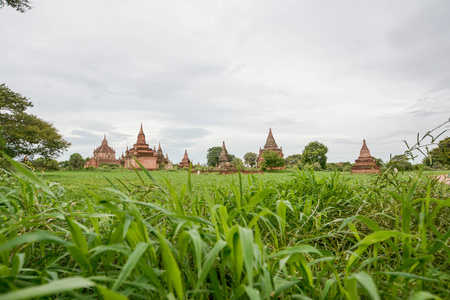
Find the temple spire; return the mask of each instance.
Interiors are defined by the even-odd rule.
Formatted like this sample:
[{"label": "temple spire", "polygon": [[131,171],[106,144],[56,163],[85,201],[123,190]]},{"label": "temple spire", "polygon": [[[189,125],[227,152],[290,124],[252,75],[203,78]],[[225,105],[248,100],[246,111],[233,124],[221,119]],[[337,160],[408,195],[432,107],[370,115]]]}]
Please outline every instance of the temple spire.
[{"label": "temple spire", "polygon": [[145,133],[144,135],[143,129],[142,122],[141,125],[140,130],[138,135],[136,144],[146,144],[145,137]]},{"label": "temple spire", "polygon": [[273,136],[273,134],[271,128],[269,130],[268,138],[267,136],[266,145],[265,143],[264,148],[278,148],[278,147]]}]

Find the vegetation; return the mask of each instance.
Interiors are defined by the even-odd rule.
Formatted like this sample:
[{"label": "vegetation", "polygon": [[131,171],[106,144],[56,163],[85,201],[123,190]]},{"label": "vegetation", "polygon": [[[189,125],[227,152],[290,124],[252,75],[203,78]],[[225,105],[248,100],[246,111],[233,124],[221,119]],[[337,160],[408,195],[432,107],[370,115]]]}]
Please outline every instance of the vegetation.
[{"label": "vegetation", "polygon": [[246,165],[252,168],[256,166],[257,162],[257,154],[252,152],[249,152],[244,155],[244,161]]},{"label": "vegetation", "polygon": [[287,157],[286,156],[285,162],[286,160],[286,165],[298,165],[301,161],[301,154],[294,154]]},{"label": "vegetation", "polygon": [[328,151],[328,148],[323,144],[317,141],[313,141],[315,142],[310,142],[304,149],[302,154],[301,159],[302,164],[307,164],[312,165],[316,162],[320,164],[321,169],[326,169],[327,156],[326,155]]},{"label": "vegetation", "polygon": [[447,166],[450,167],[450,137],[446,137],[446,138],[440,141],[438,145],[439,146],[435,148],[430,151],[428,156],[424,158],[423,163],[428,166],[433,166],[437,163],[439,167]]},{"label": "vegetation", "polygon": [[207,150],[207,164],[209,167],[213,167],[217,165],[219,160],[219,158],[221,151],[221,147],[212,147]]},{"label": "vegetation", "polygon": [[[19,299],[51,296],[55,298],[129,299],[184,299],[261,299],[293,298],[314,299],[390,299],[446,297],[450,291],[449,267],[449,188],[420,173],[344,176],[337,173],[315,173],[310,170],[249,176],[192,175],[179,172],[156,172],[157,180],[147,171],[118,173],[60,172],[38,177],[16,162],[12,162],[18,170],[16,174],[3,172],[1,177],[0,268],[0,299]],[[61,184],[47,184],[46,179],[59,180]]]},{"label": "vegetation", "polygon": [[31,159],[35,156],[41,156],[45,158],[53,158],[67,150],[70,145],[62,136],[53,125],[33,115],[26,113],[26,109],[33,106],[32,102],[18,93],[15,93],[4,84],[0,84],[0,131],[3,141],[0,142],[0,150],[14,158],[27,156]]},{"label": "vegetation", "polygon": [[272,151],[264,151],[262,155],[263,159],[264,159],[261,163],[261,169],[263,170],[270,169],[283,168],[285,164],[285,159],[280,156],[279,156],[278,152]]},{"label": "vegetation", "polygon": [[81,155],[82,154],[76,153],[75,153],[71,155],[68,162],[69,168],[72,170],[79,170],[83,168],[85,163],[85,161]]},{"label": "vegetation", "polygon": [[30,2],[31,1],[25,0],[0,0],[0,8],[2,8],[6,5],[11,7],[22,13],[30,9],[31,9]]}]

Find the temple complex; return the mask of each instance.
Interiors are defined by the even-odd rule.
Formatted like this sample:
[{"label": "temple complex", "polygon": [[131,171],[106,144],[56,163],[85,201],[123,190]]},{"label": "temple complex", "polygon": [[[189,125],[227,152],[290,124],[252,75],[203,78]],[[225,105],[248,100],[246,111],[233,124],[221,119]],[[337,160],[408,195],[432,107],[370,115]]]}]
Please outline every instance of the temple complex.
[{"label": "temple complex", "polygon": [[261,149],[260,147],[259,154],[257,160],[257,164],[259,167],[261,163],[264,159],[262,156],[262,154],[266,151],[270,151],[277,152],[283,159],[284,157],[282,147],[278,147],[278,146],[276,143],[272,133],[271,128],[269,129],[269,133],[265,144],[263,148]]},{"label": "temple complex", "polygon": [[357,160],[355,160],[355,164],[356,165],[352,166],[352,170],[351,173],[380,173],[380,167],[376,165],[375,160],[371,155],[364,139],[363,141],[363,145],[361,149],[360,154]]},{"label": "temple complex", "polygon": [[98,168],[100,164],[104,163],[111,164],[119,164],[120,162],[121,161],[115,158],[115,154],[116,154],[114,149],[108,145],[108,142],[106,138],[106,134],[105,133],[101,146],[100,146],[93,151],[93,156],[90,160],[85,163],[84,168],[90,167],[91,166],[97,168]]},{"label": "temple complex", "polygon": [[234,170],[236,169],[234,165],[232,165],[232,164],[229,157],[228,152],[225,146],[225,142],[223,140],[223,144],[219,158],[218,164],[216,168],[216,169],[221,170]]},{"label": "temple complex", "polygon": [[182,157],[182,161],[179,163],[179,167],[182,168],[186,167],[189,168],[191,162],[189,158],[187,153],[187,149],[185,149],[185,153],[183,159]]},{"label": "temple complex", "polygon": [[140,163],[148,170],[155,170],[159,169],[161,163],[168,165],[169,163],[168,159],[164,158],[164,156],[160,144],[157,152],[155,148],[152,150],[146,142],[145,137],[143,130],[142,123],[137,138],[136,142],[131,149],[127,149],[124,158],[124,167],[130,169],[135,168],[140,169],[140,167],[134,159],[135,158]]}]

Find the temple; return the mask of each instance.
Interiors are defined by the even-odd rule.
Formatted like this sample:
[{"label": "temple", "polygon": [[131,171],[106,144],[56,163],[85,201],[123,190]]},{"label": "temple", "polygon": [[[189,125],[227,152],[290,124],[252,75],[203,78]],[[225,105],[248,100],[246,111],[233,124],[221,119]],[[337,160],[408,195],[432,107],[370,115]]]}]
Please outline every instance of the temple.
[{"label": "temple", "polygon": [[225,142],[223,140],[223,143],[220,155],[219,156],[218,164],[216,168],[216,169],[221,170],[234,170],[236,169],[234,165],[233,166],[229,157],[228,152],[225,146]]},{"label": "temple", "polygon": [[179,163],[179,167],[182,168],[186,167],[189,168],[191,162],[189,158],[187,153],[187,149],[185,149],[185,153],[183,159],[182,157],[182,161]]},{"label": "temple", "polygon": [[116,154],[114,149],[108,145],[108,142],[106,138],[106,134],[105,133],[101,146],[100,146],[93,151],[93,157],[85,163],[84,168],[91,167],[91,166],[97,168],[98,168],[100,164],[104,163],[109,164],[120,164],[120,160],[119,160],[115,158],[115,154]]},{"label": "temple", "polygon": [[259,167],[261,163],[264,159],[262,156],[262,154],[266,151],[270,151],[277,152],[279,155],[280,156],[284,158],[282,147],[278,147],[273,136],[271,128],[269,129],[269,133],[265,144],[263,148],[261,149],[260,147],[259,154],[257,160],[257,164]]},{"label": "temple", "polygon": [[124,167],[130,169],[134,168],[141,169],[135,159],[140,163],[148,170],[155,170],[159,169],[161,164],[171,165],[169,160],[167,156],[165,158],[161,149],[161,145],[160,144],[158,150],[150,148],[145,139],[145,133],[144,135],[142,124],[137,137],[137,141],[136,142],[131,149],[127,149],[124,158]]},{"label": "temple", "polygon": [[352,166],[352,170],[351,173],[380,173],[380,167],[376,165],[375,160],[371,155],[364,139],[363,141],[363,145],[361,149],[360,154],[357,160],[355,160],[355,164],[356,165]]}]

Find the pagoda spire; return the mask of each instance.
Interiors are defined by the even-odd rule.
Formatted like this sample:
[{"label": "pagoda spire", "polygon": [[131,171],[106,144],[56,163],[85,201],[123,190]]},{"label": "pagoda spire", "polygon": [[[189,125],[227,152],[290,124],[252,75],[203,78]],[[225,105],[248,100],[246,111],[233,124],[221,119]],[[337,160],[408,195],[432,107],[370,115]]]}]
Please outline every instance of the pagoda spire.
[{"label": "pagoda spire", "polygon": [[278,147],[273,136],[273,134],[271,128],[269,130],[268,138],[267,136],[266,145],[265,143],[264,148],[278,148]]},{"label": "pagoda spire", "polygon": [[141,125],[140,130],[138,135],[136,144],[146,144],[145,137],[145,133],[144,135],[143,129],[142,122]]},{"label": "pagoda spire", "polygon": [[360,157],[358,158],[371,158],[371,155],[369,150],[366,144],[365,138],[363,141],[363,145],[360,152]]},{"label": "pagoda spire", "polygon": [[161,149],[161,145],[159,141],[159,145],[158,150],[159,151],[163,150]]}]

